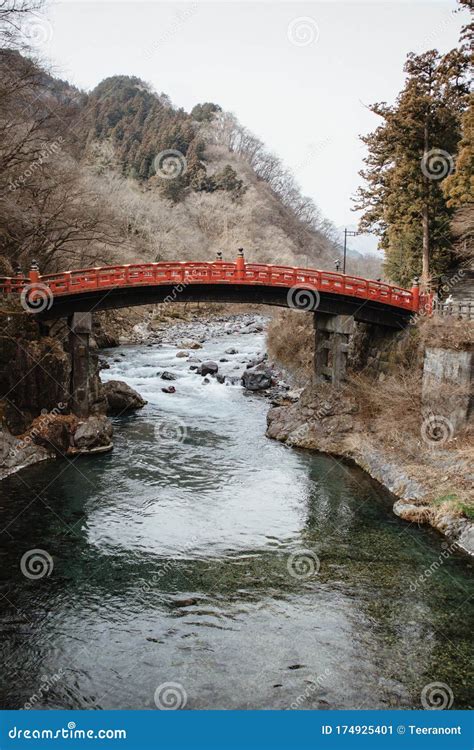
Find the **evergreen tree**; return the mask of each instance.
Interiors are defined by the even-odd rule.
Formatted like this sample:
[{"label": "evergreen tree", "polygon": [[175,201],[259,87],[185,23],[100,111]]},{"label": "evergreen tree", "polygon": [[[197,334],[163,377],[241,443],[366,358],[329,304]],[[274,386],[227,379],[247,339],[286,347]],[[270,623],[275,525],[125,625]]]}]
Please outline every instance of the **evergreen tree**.
[{"label": "evergreen tree", "polygon": [[462,120],[462,131],[463,135],[459,145],[459,152],[457,156],[454,173],[448,176],[443,185],[444,191],[447,201],[447,206],[456,208],[468,204],[474,204],[474,146],[473,142],[474,126],[474,97],[471,97],[469,108],[463,115]]},{"label": "evergreen tree", "polygon": [[211,121],[217,113],[222,111],[221,107],[215,103],[205,102],[207,103],[199,104],[195,105],[191,112],[191,117],[195,120],[199,122]]},{"label": "evergreen tree", "polygon": [[367,184],[357,192],[357,207],[364,210],[360,225],[361,229],[375,232],[381,236],[380,244],[386,254],[386,272],[394,281],[407,285],[411,282],[413,273],[421,274],[423,286],[428,286],[431,275],[444,271],[449,264],[451,243],[450,222],[452,209],[447,205],[441,182],[453,168],[460,135],[460,117],[466,105],[467,85],[466,79],[467,59],[462,50],[453,50],[442,58],[435,49],[419,55],[409,54],[404,70],[407,74],[405,86],[392,107],[383,102],[372,105],[371,110],[383,119],[383,123],[372,133],[361,138],[370,152],[365,160],[366,168],[360,172]]}]

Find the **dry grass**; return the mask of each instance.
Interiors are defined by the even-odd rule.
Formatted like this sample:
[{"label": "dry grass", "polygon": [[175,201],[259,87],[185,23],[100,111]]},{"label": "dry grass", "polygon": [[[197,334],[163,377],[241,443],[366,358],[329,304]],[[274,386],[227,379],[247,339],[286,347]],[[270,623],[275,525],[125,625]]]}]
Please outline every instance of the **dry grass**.
[{"label": "dry grass", "polygon": [[273,314],[268,330],[267,343],[269,355],[283,367],[291,371],[297,381],[304,385],[312,375],[313,367],[315,335],[313,327],[313,316],[303,312],[287,310],[279,310]]},{"label": "dry grass", "polygon": [[[474,521],[474,499],[471,482],[468,475],[468,467],[474,465],[473,423],[456,433],[452,439],[438,447],[425,442],[422,437],[423,407],[421,396],[421,372],[414,373],[402,368],[398,373],[390,376],[382,382],[376,382],[363,374],[352,377],[349,386],[358,404],[359,429],[372,435],[377,445],[381,447],[388,456],[393,456],[398,463],[402,460],[409,469],[410,476],[429,489],[430,505],[429,513],[435,518],[445,515],[462,516]],[[410,516],[410,520],[422,522],[428,520],[423,516],[429,511],[420,509],[420,518]],[[449,388],[449,402],[453,400],[453,389]]]},{"label": "dry grass", "polygon": [[379,434],[384,443],[388,446],[403,449],[406,445],[407,433],[413,436],[419,436],[420,430],[421,396],[421,373],[415,373],[401,369],[397,374],[387,377],[383,382],[374,380],[363,374],[353,375],[350,379],[351,390],[358,403],[360,418],[370,425],[370,430]]},{"label": "dry grass", "polygon": [[457,350],[472,350],[474,347],[474,327],[473,322],[465,319],[457,319],[452,316],[444,317],[436,315],[430,318],[420,318],[417,327],[420,342],[425,346],[432,347],[447,348]]}]

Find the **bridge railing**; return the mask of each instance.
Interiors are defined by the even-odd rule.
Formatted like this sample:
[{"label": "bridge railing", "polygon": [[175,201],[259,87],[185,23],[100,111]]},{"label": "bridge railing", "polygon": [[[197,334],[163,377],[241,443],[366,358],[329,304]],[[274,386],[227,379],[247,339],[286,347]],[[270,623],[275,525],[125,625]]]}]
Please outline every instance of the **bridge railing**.
[{"label": "bridge railing", "polygon": [[231,281],[235,275],[235,264],[220,262],[211,263],[201,262],[185,262],[134,264],[122,266],[112,266],[100,268],[93,268],[41,276],[41,282],[48,285],[55,294],[71,293],[96,289],[138,285],[163,284],[181,284],[196,283],[204,281],[213,282]]},{"label": "bridge railing", "polygon": [[13,277],[0,277],[0,292],[4,294],[19,293],[28,282],[28,278],[21,276],[17,276]]},{"label": "bridge railing", "polygon": [[[417,312],[420,306],[418,289],[409,290],[377,281],[328,271],[267,264],[245,263],[242,258],[240,263],[220,261],[208,262],[164,262],[121,265],[85,269],[35,276],[34,283],[48,286],[54,296],[68,295],[97,290],[107,290],[123,287],[162,285],[185,286],[192,283],[265,285],[286,287],[301,286],[328,293],[378,302]],[[18,292],[33,279],[20,276],[12,278],[0,278],[0,290],[7,293]]]},{"label": "bridge railing", "polygon": [[271,266],[259,264],[247,264],[245,271],[245,279],[257,283],[263,283],[286,286],[291,285],[301,285],[321,291],[368,299],[398,306],[413,310],[413,293],[409,290],[384,283],[365,279],[361,277],[351,276],[331,272],[282,266]]}]

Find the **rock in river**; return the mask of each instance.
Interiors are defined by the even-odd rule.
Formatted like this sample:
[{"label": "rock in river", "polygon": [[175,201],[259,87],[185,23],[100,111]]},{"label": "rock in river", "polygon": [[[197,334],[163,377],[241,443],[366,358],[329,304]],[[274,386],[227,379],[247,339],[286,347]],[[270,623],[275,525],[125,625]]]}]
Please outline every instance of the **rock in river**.
[{"label": "rock in river", "polygon": [[267,367],[260,365],[259,366],[245,371],[242,376],[242,386],[248,390],[254,391],[265,390],[271,387],[272,383],[272,371]]},{"label": "rock in river", "polygon": [[209,375],[213,375],[217,374],[218,370],[218,364],[213,361],[204,361],[197,370],[197,373],[203,376]]},{"label": "rock in river", "polygon": [[101,389],[102,394],[106,401],[107,407],[107,414],[112,415],[118,415],[130,411],[142,408],[147,402],[137,392],[124,382],[113,380],[102,384]]},{"label": "rock in river", "polygon": [[202,348],[202,344],[196,341],[190,340],[186,340],[188,341],[182,341],[180,345],[183,349],[190,349],[195,350],[200,349]]},{"label": "rock in river", "polygon": [[[111,423],[104,415],[99,415],[90,417],[79,425],[76,430],[73,437],[75,449],[81,452],[91,451],[108,450],[113,446],[111,441],[113,430]],[[75,452],[73,448],[71,452]]]}]

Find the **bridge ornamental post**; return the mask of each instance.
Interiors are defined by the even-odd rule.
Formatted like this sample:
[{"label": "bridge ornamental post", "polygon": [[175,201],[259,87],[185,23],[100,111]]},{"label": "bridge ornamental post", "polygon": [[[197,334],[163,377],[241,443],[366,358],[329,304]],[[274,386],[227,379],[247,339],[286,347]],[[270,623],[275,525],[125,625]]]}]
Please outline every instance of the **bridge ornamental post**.
[{"label": "bridge ornamental post", "polygon": [[355,328],[355,320],[350,316],[322,314],[318,312],[314,314],[315,340],[314,369],[316,380],[328,381],[335,385],[341,384],[346,379],[346,368],[347,354],[349,347],[349,339]]},{"label": "bridge ornamental post", "polygon": [[92,313],[74,313],[69,320],[70,335],[69,336],[72,372],[71,385],[71,406],[73,413],[80,417],[85,417],[89,416],[90,402],[90,338],[92,331]]},{"label": "bridge ornamental post", "polygon": [[420,290],[419,281],[418,277],[415,277],[413,283],[411,290],[412,296],[412,307],[414,312],[418,313],[420,305]]},{"label": "bridge ornamental post", "polygon": [[39,266],[37,262],[38,261],[33,260],[31,264],[28,276],[29,276],[29,281],[31,285],[36,284],[38,284],[40,279],[39,270]]},{"label": "bridge ornamental post", "polygon": [[236,262],[236,278],[239,280],[243,280],[245,277],[245,263],[244,252],[243,248],[239,248],[238,252],[238,256]]}]

